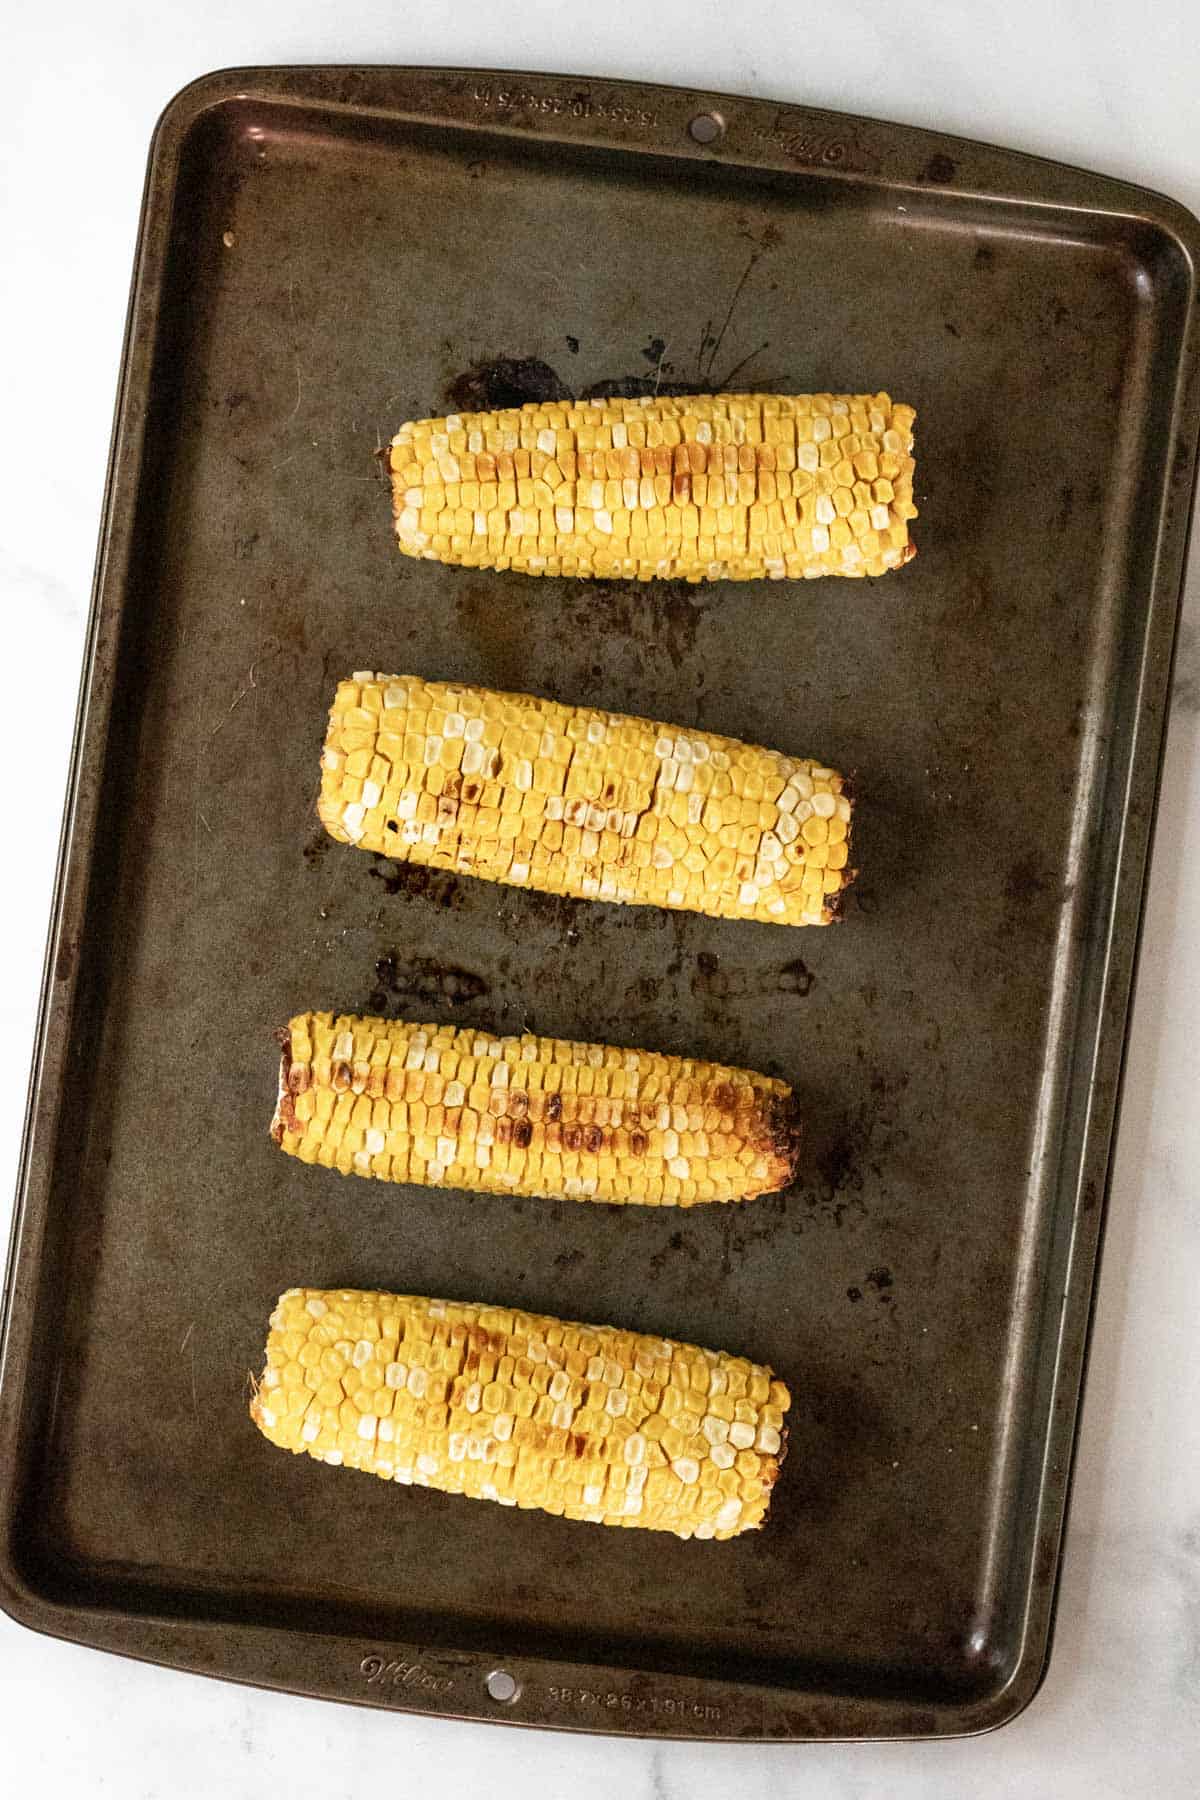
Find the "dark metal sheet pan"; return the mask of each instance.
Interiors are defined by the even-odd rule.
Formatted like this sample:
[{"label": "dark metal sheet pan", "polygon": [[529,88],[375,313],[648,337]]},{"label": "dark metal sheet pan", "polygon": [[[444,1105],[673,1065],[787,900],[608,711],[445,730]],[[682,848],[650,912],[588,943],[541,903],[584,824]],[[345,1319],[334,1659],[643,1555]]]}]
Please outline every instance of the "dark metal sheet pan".
[{"label": "dark metal sheet pan", "polygon": [[[1106,179],[916,130],[734,98],[563,78],[390,69],[297,69],[209,76],[171,102],[150,161],[8,1289],[0,1438],[3,1604],[35,1628],[179,1667],[369,1704],[543,1725],[717,1739],[940,1735],[1000,1724],[1029,1700],[1044,1669],[1157,777],[1197,433],[1196,221],[1172,203]],[[363,1284],[505,1301],[686,1336],[770,1360],[796,1391],[791,1453],[768,1530],[720,1547],[602,1531],[335,1475],[268,1449],[245,1418],[246,1385],[276,1292],[294,1282]],[[817,934],[565,901],[406,872],[334,846],[314,826],[316,757],[333,680],[361,665],[462,678],[673,718],[825,758],[858,774],[862,876],[842,926]],[[403,418],[451,405],[613,384],[726,385],[790,390],[887,388],[918,407],[918,561],[880,583],[641,589],[485,575],[400,560],[373,451]],[[812,1124],[800,1182],[782,1198],[683,1215],[388,1189],[296,1167],[268,1142],[276,1024],[301,1006],[377,1008],[645,1044],[752,1063],[796,1080]],[[499,1666],[519,1684],[507,1703],[485,1685]]]}]

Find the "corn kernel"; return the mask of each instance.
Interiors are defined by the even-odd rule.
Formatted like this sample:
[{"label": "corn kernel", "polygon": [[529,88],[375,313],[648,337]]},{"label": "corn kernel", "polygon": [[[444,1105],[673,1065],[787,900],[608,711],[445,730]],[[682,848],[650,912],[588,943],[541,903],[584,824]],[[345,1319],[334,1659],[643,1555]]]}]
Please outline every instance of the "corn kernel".
[{"label": "corn kernel", "polygon": [[[791,924],[811,923],[811,909],[773,861],[790,849],[808,810],[827,820],[844,801],[848,839],[849,803],[836,777],[818,791],[812,773],[818,766],[696,731],[534,699],[400,677],[366,676],[339,686],[329,718],[318,812],[331,834],[382,856],[562,894],[699,910],[713,915]],[[814,527],[851,556],[851,521],[834,512],[832,525]],[[822,897],[815,922],[829,923],[836,907]],[[389,761],[383,746],[399,744],[403,760]],[[363,776],[347,772],[353,759],[367,771]],[[406,728],[400,739],[392,723],[403,716]],[[823,892],[835,897],[849,878]]]},{"label": "corn kernel", "polygon": [[[668,1531],[682,1538],[727,1538],[762,1524],[783,1453],[788,1389],[767,1370],[734,1358],[602,1326],[566,1326],[548,1318],[466,1303],[348,1291],[289,1290],[272,1313],[264,1374],[250,1405],[251,1418],[270,1442],[335,1466],[349,1466],[396,1482],[549,1511],[574,1519]],[[735,1380],[746,1391],[733,1427],[712,1413],[709,1430],[694,1429],[699,1415],[682,1406],[683,1397]],[[311,1393],[304,1377],[333,1356],[344,1381],[373,1375],[380,1385],[348,1397],[337,1379]],[[601,1404],[576,1409],[579,1377],[586,1369]],[[681,1406],[673,1425],[665,1417],[670,1394]],[[397,1349],[406,1357],[407,1377],[391,1353]]]},{"label": "corn kernel", "polygon": [[[913,555],[906,524],[912,517],[912,409],[882,394],[841,396],[753,395],[612,400],[605,408],[606,422],[592,426],[570,402],[549,402],[502,413],[465,414],[453,431],[444,418],[403,424],[389,449],[397,538],[405,554],[536,574],[619,575],[629,578],[750,579],[773,575],[882,573]],[[766,517],[779,499],[792,503],[810,493],[816,475],[816,498],[850,520],[852,544],[823,541],[833,519],[794,511]],[[867,507],[888,508],[889,560],[868,546]],[[768,526],[778,541],[768,549]]]}]

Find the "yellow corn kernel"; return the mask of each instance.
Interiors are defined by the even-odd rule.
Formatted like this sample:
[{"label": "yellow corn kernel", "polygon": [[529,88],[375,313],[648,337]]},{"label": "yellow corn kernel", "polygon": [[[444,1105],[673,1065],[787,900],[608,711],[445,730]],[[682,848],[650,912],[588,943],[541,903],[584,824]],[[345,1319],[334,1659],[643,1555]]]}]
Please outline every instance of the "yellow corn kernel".
[{"label": "yellow corn kernel", "polygon": [[[605,1326],[572,1325],[505,1307],[348,1290],[292,1289],[282,1294],[271,1316],[263,1374],[248,1411],[263,1436],[280,1448],[412,1486],[544,1510],[576,1520],[672,1532],[681,1538],[726,1539],[762,1526],[786,1450],[787,1387],[769,1370],[720,1353]],[[702,1393],[747,1372],[750,1394],[732,1427]],[[698,1430],[666,1422],[667,1396],[695,1393],[697,1406],[712,1405]],[[347,1352],[333,1354],[338,1371],[313,1392],[304,1377],[314,1358],[326,1367],[333,1341]],[[573,1356],[590,1383],[585,1407],[582,1381],[565,1370]],[[663,1372],[658,1384],[642,1379],[640,1363]],[[586,1357],[567,1348],[572,1339],[590,1346]],[[675,1420],[697,1421],[676,1409]]]},{"label": "yellow corn kernel", "polygon": [[[377,1179],[554,1198],[654,1205],[746,1200],[787,1186],[796,1174],[800,1129],[793,1093],[784,1083],[754,1072],[649,1052],[531,1036],[499,1038],[474,1030],[321,1013],[297,1015],[280,1035],[284,1045],[272,1137],[286,1153],[311,1163],[330,1140],[322,1111],[344,1105],[346,1118],[337,1143],[337,1168]],[[710,1118],[719,1153],[701,1128]],[[824,875],[814,870],[819,896]],[[405,1070],[403,1096],[396,1071]]]},{"label": "yellow corn kernel", "polygon": [[[334,838],[394,859],[568,896],[700,911],[709,915],[786,924],[828,923],[837,915],[840,892],[855,876],[848,859],[813,854],[818,845],[849,843],[852,800],[842,777],[818,764],[681,726],[413,677],[360,673],[337,687],[326,734],[318,815]],[[836,887],[804,886],[797,877],[809,868],[841,872]],[[346,774],[348,756],[361,749],[373,773],[364,778]]]},{"label": "yellow corn kernel", "polygon": [[[914,409],[881,394],[868,395],[648,397],[606,401],[602,407],[550,401],[509,411],[452,415],[403,424],[391,443],[390,462],[396,534],[405,554],[477,567],[635,579],[781,579],[802,575],[878,576],[916,554],[906,523],[917,514],[912,499]],[[851,509],[851,488],[855,477],[875,484],[873,507],[891,505],[886,556],[863,507]],[[815,515],[778,511],[776,499],[809,494],[816,473],[819,500],[833,499]],[[527,438],[531,448],[501,446]],[[846,514],[846,531],[830,528]]]}]

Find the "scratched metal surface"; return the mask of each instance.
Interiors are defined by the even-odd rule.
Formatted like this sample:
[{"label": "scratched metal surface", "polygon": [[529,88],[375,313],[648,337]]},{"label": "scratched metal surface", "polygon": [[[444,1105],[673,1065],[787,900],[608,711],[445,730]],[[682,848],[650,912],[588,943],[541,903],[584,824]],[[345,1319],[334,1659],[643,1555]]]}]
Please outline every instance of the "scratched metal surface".
[{"label": "scratched metal surface", "polygon": [[[701,152],[686,133],[704,98],[670,91],[392,71],[290,71],[210,79],[168,113],[154,166],[109,519],[91,693],[9,1331],[6,1603],[35,1625],[162,1660],[323,1694],[536,1723],[711,1736],[924,1735],[996,1723],[1033,1692],[1045,1650],[1161,723],[1194,436],[1194,395],[1171,411],[1186,335],[1185,216],[1109,183],[917,133],[723,99],[726,141]],[[794,1387],[791,1449],[768,1530],[720,1547],[603,1531],[357,1479],[270,1450],[244,1413],[273,1298],[292,1283],[349,1284],[497,1300],[679,1335],[769,1360]],[[317,757],[334,680],[358,666],[462,679],[692,722],[857,772],[861,877],[840,927],[809,933],[557,900],[403,868],[332,844],[314,823]],[[607,387],[726,385],[769,389],[889,389],[918,407],[918,561],[880,583],[638,588],[473,573],[400,559],[374,450],[407,416]],[[800,1180],[785,1196],[683,1215],[382,1187],[296,1166],[270,1145],[275,1026],[300,1007],[364,1009],[625,1042],[749,1063],[794,1081],[810,1123]],[[500,1707],[482,1684],[499,1659],[522,1687]]]}]

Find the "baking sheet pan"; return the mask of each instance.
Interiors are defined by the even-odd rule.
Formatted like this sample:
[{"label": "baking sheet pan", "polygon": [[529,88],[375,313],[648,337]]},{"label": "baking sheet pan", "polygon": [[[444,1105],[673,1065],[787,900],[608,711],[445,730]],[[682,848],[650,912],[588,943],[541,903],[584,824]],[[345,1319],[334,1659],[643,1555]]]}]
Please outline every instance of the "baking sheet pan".
[{"label": "baking sheet pan", "polygon": [[[3,1604],[35,1628],[180,1667],[367,1704],[559,1727],[709,1738],[924,1736],[979,1730],[1013,1716],[1034,1692],[1045,1661],[1162,734],[1197,431],[1195,222],[1174,204],[1109,180],[911,129],[722,96],[552,77],[388,68],[226,72],[184,90],[161,120],[150,162],[8,1290],[0,1434]],[[259,1441],[244,1410],[274,1296],[292,1283],[361,1285],[501,1301],[708,1341],[773,1363],[796,1392],[789,1459],[766,1531],[718,1547],[605,1531],[332,1474]],[[803,932],[561,900],[410,870],[335,846],[315,825],[316,760],[334,680],[359,666],[457,678],[692,722],[857,772],[861,877],[840,927]],[[880,582],[648,588],[469,572],[399,558],[375,450],[407,416],[548,394],[733,386],[802,391],[886,388],[917,406],[917,562]],[[811,1123],[800,1180],[785,1196],[682,1214],[396,1189],[296,1167],[269,1143],[277,1023],[304,1006],[374,1010],[625,1042],[753,1064],[795,1081]]]}]

